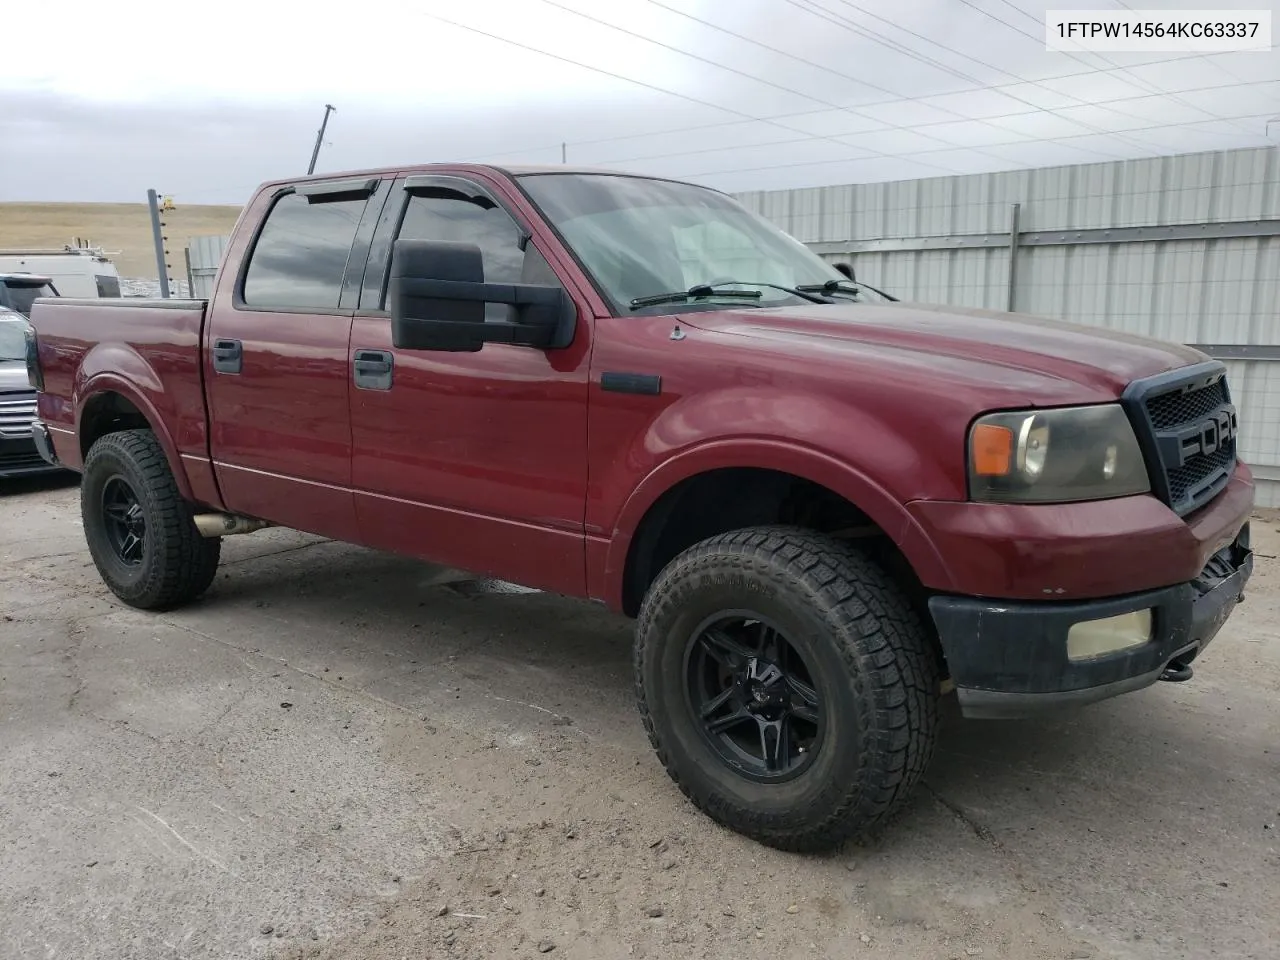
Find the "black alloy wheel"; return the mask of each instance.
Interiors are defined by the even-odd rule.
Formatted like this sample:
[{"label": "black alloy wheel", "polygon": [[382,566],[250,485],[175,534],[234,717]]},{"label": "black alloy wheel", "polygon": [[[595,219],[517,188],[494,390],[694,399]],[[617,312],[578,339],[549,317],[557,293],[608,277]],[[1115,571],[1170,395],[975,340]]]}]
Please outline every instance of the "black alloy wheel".
[{"label": "black alloy wheel", "polygon": [[701,626],[690,641],[685,663],[690,705],[710,746],[724,762],[747,778],[763,782],[784,781],[800,774],[813,762],[821,744],[823,728],[822,710],[809,665],[779,629],[755,614],[744,612],[717,617]]},{"label": "black alloy wheel", "polygon": [[118,475],[109,479],[103,487],[101,498],[104,529],[109,543],[119,561],[128,566],[136,566],[142,563],[146,542],[146,519],[140,500],[128,481]]},{"label": "black alloy wheel", "polygon": [[193,505],[183,499],[161,443],[152,431],[139,429],[110,433],[95,440],[85,458],[81,486],[82,525],[91,556],[105,584],[122,602],[141,609],[171,609],[198,598],[213,583],[220,555],[220,539],[203,537],[195,526]]}]

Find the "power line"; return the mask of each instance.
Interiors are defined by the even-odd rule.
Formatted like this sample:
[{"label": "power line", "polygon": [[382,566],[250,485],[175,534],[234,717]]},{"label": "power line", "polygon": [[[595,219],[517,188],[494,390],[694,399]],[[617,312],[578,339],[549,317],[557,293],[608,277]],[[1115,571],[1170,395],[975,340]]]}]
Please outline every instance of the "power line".
[{"label": "power line", "polygon": [[[748,145],[720,146],[702,149],[636,156],[603,161],[612,165],[683,156],[697,155],[758,147],[792,145],[812,139],[811,134],[791,139],[770,141]],[[1180,93],[1192,93],[1232,89],[1238,86],[1265,84],[1280,84],[1280,80],[1247,81],[1176,91]],[[1098,101],[1098,105],[1164,98],[1164,93],[1131,95],[1107,101]],[[1223,118],[1214,117],[1206,121],[1177,121],[1148,128],[1138,128],[1156,130],[1175,129],[1187,123],[1225,122]],[[1042,138],[1029,137],[1022,140],[983,144],[982,147],[1008,146],[1026,143],[1044,142]],[[992,120],[1014,119],[1034,115],[1036,111],[1024,111],[1016,113],[1004,114],[986,118]],[[955,121],[945,120],[924,122],[908,129],[938,125],[950,125]],[[1233,137],[1237,135],[1211,131],[1211,135]],[[852,132],[834,136],[860,136],[865,132]],[[864,134],[875,134],[883,131],[875,129]],[[974,149],[969,147],[961,146],[954,149]],[[1258,140],[1259,136],[1255,134],[1252,139]],[[946,148],[935,151],[945,152]],[[1056,143],[1060,138],[1052,138]]]},{"label": "power line", "polygon": [[[867,114],[856,107],[844,106],[784,85],[767,80],[732,66],[711,59],[566,6],[556,0],[540,0],[544,4],[626,35],[630,36],[747,79],[820,104],[833,110],[851,114],[879,123],[885,123],[880,118]],[[829,136],[820,134],[814,137],[845,147],[852,146]],[[895,92],[866,81],[858,80],[863,85],[889,93]],[[933,140],[954,147],[959,146],[934,135]],[[947,111],[962,119],[972,120],[954,111]],[[910,129],[902,125],[891,124],[895,129],[904,130]]]},{"label": "power line", "polygon": [[[1182,106],[1200,113],[1207,118],[1214,118],[1212,112],[1182,99],[1176,95],[1167,93],[1140,76],[1131,68],[1117,63],[1111,58],[1100,53],[1094,53],[1094,55],[1111,69],[1122,72],[1134,85],[1149,92],[1163,94]],[[1010,0],[996,0],[1001,4],[1031,20],[1042,28],[1047,28],[1046,22],[1041,18],[1017,5]],[[1208,61],[1228,75],[1231,79],[1240,81],[1240,79],[1215,61]],[[1120,7],[1132,12],[1132,8],[1120,0],[1112,0]],[[1078,56],[1072,58],[1079,62]],[[1244,129],[1241,125],[1237,129]]]},{"label": "power line", "polygon": [[[769,118],[761,118],[745,112],[665,88],[544,50],[471,26],[454,21],[435,13],[419,12],[420,16],[521,49],[647,89],[658,93],[675,97],[695,104],[735,115],[753,122],[765,123],[792,132],[798,132],[794,129]],[[948,174],[956,172],[928,163],[922,165],[942,170]],[[885,159],[905,159],[887,154],[877,154]]]},{"label": "power line", "polygon": [[[984,9],[971,0],[960,0],[964,5],[974,10],[983,16],[1012,30],[1034,41],[1038,44],[1044,44],[1044,37],[1034,35],[1002,18]],[[1068,52],[1064,52],[1063,55],[1075,62],[1079,63],[1087,67],[1092,67],[1096,70],[1096,65],[1088,61],[1073,53]],[[1142,118],[1132,117],[1134,119],[1140,119]],[[1141,146],[1147,145],[1135,144]],[[1122,116],[1126,114],[1121,113]]]},{"label": "power line", "polygon": [[[785,0],[790,4],[830,22],[841,26],[857,35],[866,37],[891,49],[895,49],[912,58],[974,83],[981,83],[978,79],[961,72],[934,58],[913,50],[890,38],[886,38],[811,0]],[[1150,145],[1136,142],[1081,120],[1067,120],[1082,127],[1144,149],[1150,149]],[[1053,90],[1039,81],[1028,81],[1010,72],[963,54],[958,54],[967,59],[1016,78],[1024,83],[1046,89],[1058,96],[1068,96]],[[1009,97],[1059,119],[1065,119],[1052,109],[1043,107],[1014,93],[1005,93]],[[896,25],[846,0],[837,0],[846,6],[896,27]],[[931,39],[901,26],[897,28],[937,46],[941,46]],[[999,20],[966,0],[961,1],[989,17]],[[1081,105],[1090,106],[1089,102],[1077,97],[1069,97]]]},{"label": "power line", "polygon": [[[905,100],[911,98],[902,98],[901,94],[870,81],[841,72],[794,55],[722,27],[669,6],[659,0],[645,0],[649,3],[720,32],[787,58],[829,73],[842,78],[895,96]],[[974,118],[953,110],[941,107],[934,108],[970,122],[975,122],[998,129],[984,118]],[[961,76],[962,78],[976,84],[980,90],[983,85],[974,78]],[[905,129],[916,132],[916,127],[893,125],[898,129]],[[999,71],[1015,77],[1020,83],[1027,83],[1024,79],[1006,71]],[[872,116],[871,118],[880,123],[886,123],[881,118]],[[1107,154],[1096,151],[1087,151],[1102,156],[1107,156]],[[911,56],[911,51],[903,47],[903,51]],[[934,42],[925,37],[921,37],[930,43]]]},{"label": "power line", "polygon": [[[806,161],[750,167],[731,168],[684,174],[679,173],[670,175],[678,179],[690,179],[736,173],[759,172],[843,163],[862,162],[870,158],[862,158],[857,160],[824,160]],[[1195,126],[1217,121],[1192,121],[1171,125],[1156,125],[1145,127],[1127,129],[1121,132],[1138,133],[1167,129],[1171,126]],[[1219,118],[1223,120],[1256,120],[1270,115],[1268,112]],[[1081,139],[1097,135],[1090,133],[1053,138],[1055,144],[1064,140]],[[1006,144],[997,144],[989,146],[1021,146],[1029,141],[1012,141]],[[939,148],[919,152],[922,153],[942,152]],[[1124,158],[1128,159],[1145,159],[1143,158]]]},{"label": "power line", "polygon": [[[703,131],[738,125],[752,121],[732,120],[683,126],[639,133],[567,142],[567,146],[591,146],[696,131]],[[858,104],[860,109],[917,102],[943,96],[954,96],[976,92],[1000,92],[1010,87],[1025,86],[1025,81],[1005,84],[984,84],[940,93],[911,97],[895,96],[888,99]],[[529,147],[462,158],[463,162],[488,160],[561,148],[562,140],[553,144],[537,147]],[[1088,70],[1041,78],[1041,84],[1110,72],[1092,68]],[[1204,59],[1211,55],[1197,53],[1177,56],[1149,62],[1150,66]],[[771,115],[763,119],[780,120],[811,116],[827,111],[821,110],[805,110]],[[1249,83],[1260,83],[1272,81],[1252,81]]]}]

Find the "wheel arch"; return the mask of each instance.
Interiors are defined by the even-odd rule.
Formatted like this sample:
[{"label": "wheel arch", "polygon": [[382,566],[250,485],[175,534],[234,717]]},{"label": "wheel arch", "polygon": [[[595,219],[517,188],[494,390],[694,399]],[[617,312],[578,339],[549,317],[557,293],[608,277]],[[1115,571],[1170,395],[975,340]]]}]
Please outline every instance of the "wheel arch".
[{"label": "wheel arch", "polygon": [[[797,443],[771,439],[713,442],[667,460],[643,479],[627,500],[615,524],[608,547],[603,588],[606,603],[633,616],[648,585],[665,564],[675,544],[697,537],[686,545],[733,528],[784,519],[767,515],[781,487],[799,484],[814,495],[844,505],[847,511],[841,519],[864,518],[894,545],[918,581],[944,588],[952,579],[949,570],[929,537],[901,503],[864,473],[822,452]],[[675,524],[696,516],[685,500],[702,486],[702,501],[715,504],[727,521],[698,525],[673,539],[663,534]],[[721,502],[726,492],[739,506],[725,510]]]},{"label": "wheel arch", "polygon": [[151,431],[161,446],[180,493],[184,499],[193,500],[192,488],[176,446],[161,416],[144,392],[123,378],[111,373],[101,373],[89,380],[81,393],[76,416],[76,430],[82,462],[95,442],[103,436],[124,430],[143,429]]}]

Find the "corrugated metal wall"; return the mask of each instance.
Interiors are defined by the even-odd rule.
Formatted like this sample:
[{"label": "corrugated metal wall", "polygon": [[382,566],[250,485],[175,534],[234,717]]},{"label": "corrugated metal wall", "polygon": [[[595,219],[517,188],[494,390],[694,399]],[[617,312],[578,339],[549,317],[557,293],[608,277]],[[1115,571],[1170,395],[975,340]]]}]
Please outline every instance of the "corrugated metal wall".
[{"label": "corrugated metal wall", "polygon": [[[1280,158],[1275,147],[923,180],[743,194],[739,199],[830,259],[852,261],[860,278],[903,299],[1004,310],[1010,302],[1010,228],[1013,203],[1019,204],[1019,236],[1038,232],[1041,245],[1018,247],[1013,299],[1016,310],[1193,344],[1280,347]],[[1227,360],[1233,392],[1242,420],[1241,454],[1259,476],[1259,504],[1280,507],[1280,349],[1275,360]],[[1202,240],[1195,234],[1213,223],[1224,233],[1255,231],[1261,235]],[[1088,230],[1120,231],[1110,238],[1079,234]]]},{"label": "corrugated metal wall", "polygon": [[212,295],[217,272],[228,240],[228,236],[202,236],[190,238],[187,248],[187,258],[191,296],[198,299],[209,299]]}]

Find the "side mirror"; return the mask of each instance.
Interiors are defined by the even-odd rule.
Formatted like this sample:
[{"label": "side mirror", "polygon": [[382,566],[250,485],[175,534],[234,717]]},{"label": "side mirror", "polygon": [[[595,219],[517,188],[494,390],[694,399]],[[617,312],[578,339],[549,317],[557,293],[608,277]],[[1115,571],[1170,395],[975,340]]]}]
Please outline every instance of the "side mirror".
[{"label": "side mirror", "polygon": [[[557,285],[497,284],[484,282],[482,253],[477,245],[417,240],[399,240],[394,243],[387,301],[391,317],[393,346],[402,349],[476,353],[489,341],[547,349],[567,347],[573,340],[577,312],[565,289]],[[515,321],[485,321],[485,306],[491,302],[515,307]]]},{"label": "side mirror", "polygon": [[853,268],[851,264],[844,262],[834,264],[835,269],[851,281],[856,281],[856,280]]}]

